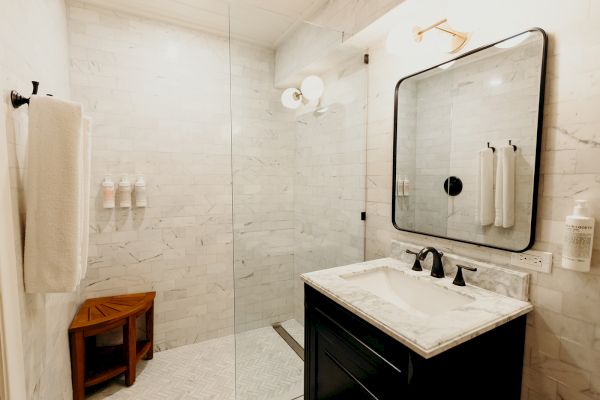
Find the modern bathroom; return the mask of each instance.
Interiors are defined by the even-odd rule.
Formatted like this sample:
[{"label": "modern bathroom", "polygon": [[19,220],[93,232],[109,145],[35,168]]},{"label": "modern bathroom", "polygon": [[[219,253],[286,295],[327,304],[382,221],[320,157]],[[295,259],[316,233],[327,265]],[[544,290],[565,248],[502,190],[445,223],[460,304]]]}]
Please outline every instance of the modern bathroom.
[{"label": "modern bathroom", "polygon": [[0,400],[436,400],[600,400],[600,235],[594,228],[600,216],[600,0],[0,0]]}]

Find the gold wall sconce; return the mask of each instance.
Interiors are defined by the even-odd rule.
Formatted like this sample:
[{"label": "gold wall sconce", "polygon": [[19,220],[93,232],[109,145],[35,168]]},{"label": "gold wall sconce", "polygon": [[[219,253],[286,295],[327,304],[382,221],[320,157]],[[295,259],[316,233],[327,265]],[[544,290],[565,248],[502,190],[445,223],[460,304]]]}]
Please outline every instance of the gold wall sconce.
[{"label": "gold wall sconce", "polygon": [[416,43],[422,42],[426,33],[434,29],[444,33],[450,35],[449,42],[443,44],[448,47],[447,52],[452,53],[456,53],[464,47],[469,38],[469,34],[465,32],[461,32],[454,29],[447,24],[447,19],[445,18],[429,26],[423,28],[416,26],[413,29],[413,38]]}]

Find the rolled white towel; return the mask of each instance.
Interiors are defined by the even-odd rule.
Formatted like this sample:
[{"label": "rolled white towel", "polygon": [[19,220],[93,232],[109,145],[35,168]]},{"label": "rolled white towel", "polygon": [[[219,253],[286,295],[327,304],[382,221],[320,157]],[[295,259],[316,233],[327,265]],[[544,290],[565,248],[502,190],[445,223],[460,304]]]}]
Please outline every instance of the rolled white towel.
[{"label": "rolled white towel", "polygon": [[498,158],[496,174],[495,212],[495,226],[506,228],[511,228],[515,222],[515,152],[512,146],[504,146],[497,149],[498,153]]},{"label": "rolled white towel", "polygon": [[479,222],[481,226],[486,226],[494,223],[494,183],[493,164],[494,154],[492,148],[484,148],[479,151],[478,158],[478,178],[479,196],[478,198]]}]

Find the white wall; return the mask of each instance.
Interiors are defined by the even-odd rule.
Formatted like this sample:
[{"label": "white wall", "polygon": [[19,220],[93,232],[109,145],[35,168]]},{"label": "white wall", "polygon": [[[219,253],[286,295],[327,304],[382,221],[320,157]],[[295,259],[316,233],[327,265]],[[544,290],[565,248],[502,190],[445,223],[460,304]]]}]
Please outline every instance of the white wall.
[{"label": "white wall", "polygon": [[[594,0],[560,1],[512,0],[500,2],[473,2],[466,13],[476,25],[472,38],[465,51],[535,26],[544,28],[550,37],[544,121],[543,142],[536,248],[553,252],[555,265],[551,275],[532,273],[531,299],[536,310],[528,317],[523,394],[522,399],[597,399],[600,395],[600,251],[600,231],[596,234],[592,271],[586,274],[559,269],[563,220],[570,212],[574,198],[590,199],[593,216],[600,219],[600,115],[597,110],[600,99],[600,3]],[[387,54],[382,40],[370,49],[368,164],[367,237],[367,257],[371,259],[389,255],[391,238],[437,246],[482,259],[507,264],[510,253],[395,231],[391,223],[391,176],[394,86],[400,78],[450,58],[447,54],[428,51],[425,45],[396,57]],[[435,21],[446,13],[446,1],[410,1],[400,5],[396,23],[411,26]]]},{"label": "white wall", "polygon": [[18,1],[2,0],[0,6],[0,89],[3,100],[0,106],[0,139],[7,142],[11,180],[12,205],[2,205],[13,209],[12,221],[3,221],[2,229],[12,230],[16,239],[14,245],[17,258],[11,265],[2,265],[2,268],[14,268],[19,280],[19,303],[24,344],[27,399],[62,399],[72,397],[67,329],[76,308],[76,294],[29,295],[24,293],[22,277],[22,244],[24,215],[22,179],[25,165],[25,151],[27,140],[26,122],[27,106],[16,111],[10,106],[9,93],[13,88],[27,95],[31,92],[31,80],[40,80],[40,93],[53,93],[56,97],[69,98],[69,89],[67,29],[65,7],[62,0],[26,0]]}]

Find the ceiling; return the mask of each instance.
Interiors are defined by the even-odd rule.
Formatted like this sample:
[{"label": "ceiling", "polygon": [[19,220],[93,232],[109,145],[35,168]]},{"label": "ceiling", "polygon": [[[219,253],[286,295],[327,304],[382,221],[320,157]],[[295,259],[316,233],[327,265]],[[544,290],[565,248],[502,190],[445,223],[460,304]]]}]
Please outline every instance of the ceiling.
[{"label": "ceiling", "polygon": [[[278,44],[300,24],[327,3],[328,0],[82,0],[85,3],[165,21],[172,23],[221,35],[227,35],[230,31],[233,38],[240,39],[269,48],[276,48]],[[229,12],[231,17],[231,27],[229,23]]]}]

